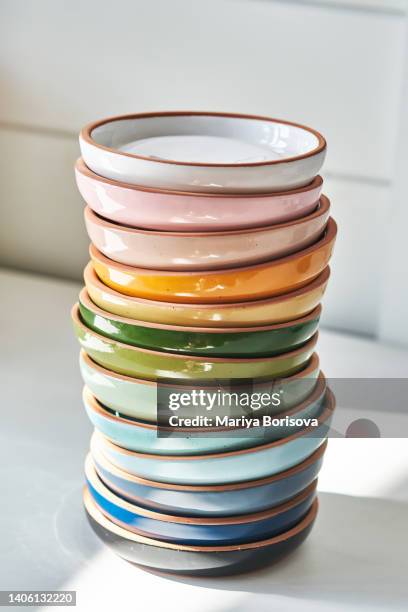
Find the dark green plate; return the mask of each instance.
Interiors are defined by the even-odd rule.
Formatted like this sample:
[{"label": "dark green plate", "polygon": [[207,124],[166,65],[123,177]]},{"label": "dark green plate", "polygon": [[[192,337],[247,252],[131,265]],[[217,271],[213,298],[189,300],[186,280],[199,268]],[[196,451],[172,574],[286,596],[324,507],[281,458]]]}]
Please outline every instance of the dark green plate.
[{"label": "dark green plate", "polygon": [[311,313],[303,317],[289,322],[259,327],[241,328],[205,328],[176,326],[143,322],[114,315],[99,308],[90,299],[86,289],[82,289],[79,298],[80,315],[87,327],[102,335],[129,345],[155,350],[191,355],[198,355],[226,357],[257,357],[277,355],[300,347],[311,338],[318,328],[321,311],[321,305],[317,306]]}]

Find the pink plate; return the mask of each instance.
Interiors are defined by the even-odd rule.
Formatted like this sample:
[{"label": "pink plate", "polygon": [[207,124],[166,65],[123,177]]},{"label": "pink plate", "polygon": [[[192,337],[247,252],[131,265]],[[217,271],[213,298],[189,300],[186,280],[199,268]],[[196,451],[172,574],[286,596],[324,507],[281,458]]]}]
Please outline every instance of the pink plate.
[{"label": "pink plate", "polygon": [[172,270],[213,270],[253,264],[285,256],[308,247],[319,239],[325,229],[329,215],[330,205],[329,201],[323,194],[315,211],[304,217],[286,223],[247,229],[211,232],[168,232],[129,227],[113,223],[98,215],[90,207],[85,208],[85,222],[89,237],[94,244],[105,256],[117,262],[131,266]]},{"label": "pink plate", "polygon": [[136,186],[104,178],[91,171],[80,157],[75,166],[76,179],[79,190],[87,204],[97,213],[114,222],[134,227],[166,231],[215,231],[230,230],[271,225],[297,219],[306,215],[315,209],[321,193],[323,181],[319,175],[307,186],[289,191],[264,194],[249,194],[243,195],[182,192]]}]

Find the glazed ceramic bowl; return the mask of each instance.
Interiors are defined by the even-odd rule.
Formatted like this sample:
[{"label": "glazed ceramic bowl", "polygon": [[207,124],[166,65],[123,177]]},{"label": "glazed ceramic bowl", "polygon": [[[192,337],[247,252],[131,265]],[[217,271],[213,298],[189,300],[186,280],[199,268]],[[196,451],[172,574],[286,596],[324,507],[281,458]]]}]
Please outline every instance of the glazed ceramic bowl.
[{"label": "glazed ceramic bowl", "polygon": [[229,380],[262,378],[287,376],[300,370],[306,365],[312,354],[317,341],[318,332],[302,347],[278,356],[257,358],[229,358],[182,355],[183,354],[160,352],[124,344],[98,334],[84,325],[80,318],[78,303],[71,312],[75,333],[81,346],[95,362],[112,371],[130,376],[154,380],[162,378],[166,379],[189,380],[206,380],[210,382],[216,380]]},{"label": "glazed ceramic bowl", "polygon": [[154,350],[167,351],[189,355],[198,355],[238,357],[256,357],[274,355],[297,348],[309,340],[317,330],[321,313],[321,306],[316,307],[311,313],[302,318],[286,323],[247,328],[207,328],[174,326],[149,323],[121,317],[107,313],[95,305],[90,299],[85,288],[79,295],[80,317],[87,327],[109,338],[116,339],[123,343]]},{"label": "glazed ceramic bowl", "polygon": [[292,498],[311,484],[317,477],[322,466],[324,453],[327,445],[327,440],[308,458],[290,469],[267,478],[226,485],[200,486],[170,484],[143,479],[123,471],[111,464],[96,448],[92,448],[92,456],[97,474],[109,489],[125,500],[143,507],[166,513],[185,516],[230,516],[260,512],[283,503]]},{"label": "glazed ceramic bowl", "polygon": [[[236,427],[234,429],[225,427],[179,428],[161,426],[143,421],[132,419],[111,411],[98,402],[85,385],[83,393],[83,401],[88,416],[95,428],[115,443],[124,448],[143,453],[173,455],[192,455],[222,452],[251,447],[289,436],[303,428],[305,420],[309,420],[317,418],[321,412],[325,397],[326,387],[325,377],[321,374],[317,384],[311,395],[305,401],[289,410],[285,410],[275,415],[277,425],[253,427],[249,429]],[[287,419],[292,419],[293,423],[287,424]],[[168,434],[160,437],[159,432]],[[259,417],[255,412],[250,416]],[[241,416],[245,415],[241,408]],[[227,412],[223,410],[222,416]],[[214,416],[214,425],[216,420]]]},{"label": "glazed ceramic bowl", "polygon": [[319,275],[329,262],[336,238],[337,228],[335,221],[330,217],[325,235],[313,245],[303,250],[280,259],[241,268],[232,268],[223,270],[178,272],[163,270],[152,270],[127,266],[113,261],[102,254],[93,244],[90,248],[90,254],[96,273],[105,285],[126,295],[156,300],[180,302],[201,303],[227,302],[254,300],[281,294],[302,287]]},{"label": "glazed ceramic bowl", "polygon": [[147,537],[180,544],[208,546],[244,543],[272,537],[289,529],[298,523],[308,512],[316,496],[317,479],[293,499],[280,505],[259,513],[220,518],[210,517],[183,517],[162,513],[129,503],[110,491],[98,477],[93,464],[92,458],[88,455],[85,465],[85,472],[88,489],[96,505],[106,517],[114,523],[130,531]]},{"label": "glazed ceramic bowl", "polygon": [[[80,367],[83,380],[98,400],[106,407],[125,416],[153,423],[157,422],[157,414],[158,392],[156,382],[147,380],[134,378],[112,372],[95,363],[83,349],[80,353]],[[320,369],[318,355],[314,353],[306,367],[296,374],[279,380],[253,381],[251,390],[255,393],[270,393],[280,391],[280,402],[278,407],[269,407],[268,414],[276,414],[285,410],[289,410],[306,399],[313,392]],[[178,384],[175,380],[168,388],[168,392],[175,392],[180,393],[197,388],[196,384],[193,388],[187,384]],[[242,408],[236,411],[232,405],[231,410],[231,416],[239,416],[242,412]],[[212,390],[217,391],[219,387],[204,386],[206,391]],[[242,386],[234,385],[234,391],[239,394]],[[242,391],[247,391],[247,387],[243,384]],[[161,383],[162,388],[166,387],[165,383]],[[219,409],[216,402],[215,407]]]},{"label": "glazed ceramic bowl", "polygon": [[225,232],[166,232],[127,227],[113,223],[99,216],[88,207],[85,208],[84,215],[88,235],[97,248],[106,256],[115,261],[126,265],[146,268],[176,270],[202,270],[221,269],[249,265],[282,257],[306,248],[318,240],[326,226],[329,215],[330,203],[323,195],[316,210],[303,218],[276,225],[240,230],[233,230]]},{"label": "glazed ceramic bowl", "polygon": [[141,298],[126,296],[108,287],[101,282],[95,272],[91,262],[85,267],[84,278],[88,293],[93,302],[105,311],[121,316],[147,322],[174,325],[218,327],[239,327],[265,325],[275,323],[283,323],[303,316],[311,312],[320,302],[324,294],[331,270],[327,266],[317,278],[300,289],[276,297],[260,300],[226,304],[217,303],[211,304],[202,304],[180,303],[148,300]]},{"label": "glazed ceramic bowl", "polygon": [[98,537],[119,556],[146,569],[159,571],[172,574],[204,576],[225,576],[254,570],[275,563],[294,550],[305,540],[311,530],[318,511],[318,503],[317,498],[313,503],[310,510],[300,522],[289,530],[272,538],[255,542],[225,546],[195,546],[170,543],[144,537],[118,526],[104,516],[97,506],[87,488],[84,492],[84,503],[89,523]]},{"label": "glazed ceramic bowl", "polygon": [[82,156],[87,166],[97,174],[115,180],[138,185],[197,192],[257,192],[282,191],[307,185],[318,174],[326,155],[326,142],[318,132],[302,125],[270,118],[235,114],[181,111],[171,111],[113,117],[89,124],[80,132],[80,144]]},{"label": "glazed ceramic bowl", "polygon": [[156,455],[126,450],[113,443],[96,430],[93,435],[92,448],[96,449],[112,464],[122,470],[145,479],[176,484],[199,485],[210,485],[227,484],[264,478],[277,474],[299,464],[312,454],[327,438],[329,428],[335,404],[333,394],[328,390],[325,408],[319,418],[319,426],[310,426],[286,438],[251,448],[215,454],[182,456],[170,455]]},{"label": "glazed ceramic bowl", "polygon": [[155,189],[113,181],[93,173],[80,158],[75,167],[77,186],[86,203],[98,214],[116,223],[129,226],[162,231],[196,232],[221,231],[265,226],[290,221],[304,216],[314,211],[320,198],[323,181],[320,176],[315,177],[312,182],[304,187],[288,191],[262,194],[222,194],[200,193]]}]

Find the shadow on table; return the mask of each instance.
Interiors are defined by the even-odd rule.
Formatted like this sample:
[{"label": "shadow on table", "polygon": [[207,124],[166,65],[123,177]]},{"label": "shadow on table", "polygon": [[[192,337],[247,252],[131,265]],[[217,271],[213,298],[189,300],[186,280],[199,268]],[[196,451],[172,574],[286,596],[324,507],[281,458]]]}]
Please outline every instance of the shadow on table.
[{"label": "shadow on table", "polygon": [[320,492],[320,511],[312,534],[300,549],[273,567],[245,575],[222,579],[179,577],[166,576],[165,579],[217,589],[247,592],[249,598],[243,598],[239,605],[234,607],[234,612],[252,609],[263,610],[264,599],[257,601],[257,594],[269,593],[286,598],[304,600],[316,603],[332,602],[337,605],[369,606],[368,608],[405,609],[408,596],[407,565],[408,537],[408,504],[379,499],[354,497]]}]

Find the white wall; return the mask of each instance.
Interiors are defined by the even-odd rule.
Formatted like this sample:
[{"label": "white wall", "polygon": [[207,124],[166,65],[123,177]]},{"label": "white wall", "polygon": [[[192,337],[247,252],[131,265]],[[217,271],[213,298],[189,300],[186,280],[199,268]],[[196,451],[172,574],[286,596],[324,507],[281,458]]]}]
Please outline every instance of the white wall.
[{"label": "white wall", "polygon": [[4,217],[0,232],[0,262],[6,265],[79,279],[87,255],[82,219],[82,204],[74,186],[72,166],[79,151],[75,135],[83,124],[95,118],[124,112],[182,108],[220,110],[266,114],[307,123],[324,132],[330,149],[325,167],[326,193],[331,197],[340,232],[333,265],[333,275],[326,301],[325,325],[391,338],[398,341],[398,334],[389,334],[383,320],[393,316],[386,295],[382,234],[391,206],[404,70],[405,8],[404,0],[278,0],[116,0],[115,4],[93,0],[2,0],[0,45],[1,69],[0,124],[0,191]]}]

